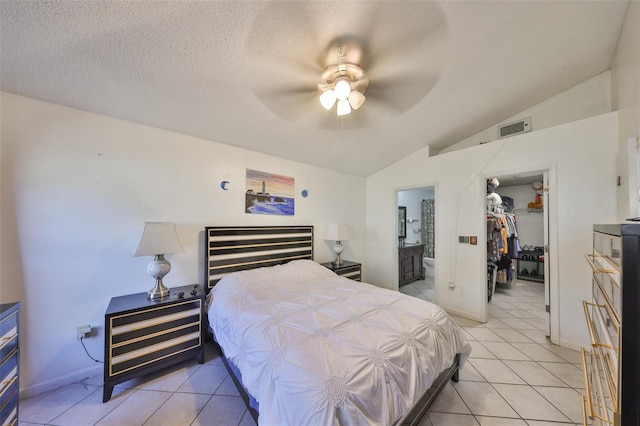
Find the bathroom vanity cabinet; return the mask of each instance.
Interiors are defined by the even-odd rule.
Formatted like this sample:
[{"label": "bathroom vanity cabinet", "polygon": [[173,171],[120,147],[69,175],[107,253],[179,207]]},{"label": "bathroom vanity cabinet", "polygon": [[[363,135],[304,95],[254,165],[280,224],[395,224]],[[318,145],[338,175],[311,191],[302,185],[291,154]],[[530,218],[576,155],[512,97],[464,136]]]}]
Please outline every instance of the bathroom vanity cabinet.
[{"label": "bathroom vanity cabinet", "polygon": [[424,244],[415,244],[398,247],[399,275],[399,286],[415,281],[425,279],[425,274],[423,262],[423,258],[425,246]]}]

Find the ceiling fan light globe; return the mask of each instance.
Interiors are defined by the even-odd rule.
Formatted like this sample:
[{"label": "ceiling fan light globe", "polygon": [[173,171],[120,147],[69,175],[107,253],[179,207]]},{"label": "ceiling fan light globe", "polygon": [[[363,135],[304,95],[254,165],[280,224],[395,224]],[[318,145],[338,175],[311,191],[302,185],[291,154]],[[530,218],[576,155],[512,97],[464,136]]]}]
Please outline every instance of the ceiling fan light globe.
[{"label": "ceiling fan light globe", "polygon": [[348,99],[350,105],[353,110],[357,110],[361,107],[364,102],[366,98],[363,93],[354,90],[349,94]]},{"label": "ceiling fan light globe", "polygon": [[351,107],[347,99],[341,99],[338,101],[337,108],[337,114],[338,116],[342,116],[347,115],[351,113]]},{"label": "ceiling fan light globe", "polygon": [[323,108],[327,109],[325,110],[330,110],[333,106],[334,105],[336,100],[336,96],[334,90],[329,89],[321,94],[319,98],[319,100]]},{"label": "ceiling fan light globe", "polygon": [[341,80],[338,80],[335,86],[334,91],[337,98],[337,99],[342,100],[346,100],[348,97],[351,91],[350,85],[348,81],[344,79],[339,79]]}]

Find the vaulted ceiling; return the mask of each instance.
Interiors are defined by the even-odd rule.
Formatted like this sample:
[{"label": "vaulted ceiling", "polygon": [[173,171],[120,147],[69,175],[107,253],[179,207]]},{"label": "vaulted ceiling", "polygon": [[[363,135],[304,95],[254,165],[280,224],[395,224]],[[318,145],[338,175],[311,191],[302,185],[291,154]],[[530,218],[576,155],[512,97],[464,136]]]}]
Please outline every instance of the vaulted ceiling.
[{"label": "vaulted ceiling", "polygon": [[[624,1],[452,1],[348,2],[300,1],[5,1],[0,2],[0,79],[2,91],[8,92],[353,174],[367,176],[428,145],[441,150],[610,68],[628,4]],[[327,56],[339,42],[357,46],[357,58],[371,80],[363,107],[341,118],[319,106],[317,89]]]}]

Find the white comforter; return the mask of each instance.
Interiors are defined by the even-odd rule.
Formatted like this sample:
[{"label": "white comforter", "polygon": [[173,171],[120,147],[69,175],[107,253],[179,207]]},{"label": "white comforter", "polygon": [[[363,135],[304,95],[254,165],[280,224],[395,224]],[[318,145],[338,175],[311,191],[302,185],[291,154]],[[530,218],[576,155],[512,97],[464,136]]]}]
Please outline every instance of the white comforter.
[{"label": "white comforter", "polygon": [[230,274],[219,281],[209,296],[208,316],[213,331],[226,356],[240,370],[245,387],[259,403],[260,425],[391,424],[405,414],[441,371],[450,366],[456,353],[462,353],[462,363],[471,349],[461,330],[442,309],[433,304],[389,290],[339,277],[328,269],[312,261],[302,260],[279,266]]}]

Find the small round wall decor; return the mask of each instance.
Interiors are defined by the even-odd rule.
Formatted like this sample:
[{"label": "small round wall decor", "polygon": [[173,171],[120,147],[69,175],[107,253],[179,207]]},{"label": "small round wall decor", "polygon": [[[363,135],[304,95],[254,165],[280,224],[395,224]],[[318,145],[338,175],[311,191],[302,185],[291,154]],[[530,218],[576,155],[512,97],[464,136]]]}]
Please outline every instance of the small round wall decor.
[{"label": "small round wall decor", "polygon": [[228,190],[227,185],[229,185],[229,181],[228,181],[225,180],[220,183],[220,187],[224,190]]},{"label": "small round wall decor", "polygon": [[305,188],[304,190],[302,190],[301,194],[303,198],[306,198],[308,196],[308,192]]}]

